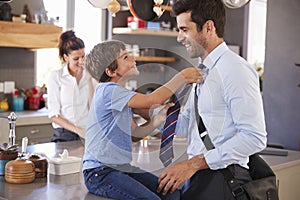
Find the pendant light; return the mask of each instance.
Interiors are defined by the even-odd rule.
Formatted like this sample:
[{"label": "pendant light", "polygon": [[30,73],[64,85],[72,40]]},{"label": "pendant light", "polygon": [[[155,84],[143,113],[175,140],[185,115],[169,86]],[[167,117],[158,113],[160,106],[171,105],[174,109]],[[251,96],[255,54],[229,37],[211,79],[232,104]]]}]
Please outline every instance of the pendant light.
[{"label": "pendant light", "polygon": [[13,0],[0,0],[0,5],[5,3],[9,3]]},{"label": "pendant light", "polygon": [[249,3],[251,1],[249,0],[223,0],[224,5],[228,7],[229,8],[236,9],[234,8],[239,8]]},{"label": "pendant light", "polygon": [[127,2],[123,0],[118,0],[121,1],[121,5],[117,0],[88,0],[88,2],[92,5],[97,8],[106,9],[106,7],[108,11],[111,12],[113,17],[115,17],[117,12],[121,10],[126,10],[128,9],[127,4]]},{"label": "pendant light", "polygon": [[108,8],[107,6],[108,11],[109,11],[111,12],[113,17],[115,17],[117,12],[120,11],[120,7],[121,7],[119,2],[116,0],[112,0],[112,1],[108,3]]},{"label": "pendant light", "polygon": [[107,8],[108,4],[111,0],[88,0],[88,1],[93,7],[98,8],[105,9]]}]

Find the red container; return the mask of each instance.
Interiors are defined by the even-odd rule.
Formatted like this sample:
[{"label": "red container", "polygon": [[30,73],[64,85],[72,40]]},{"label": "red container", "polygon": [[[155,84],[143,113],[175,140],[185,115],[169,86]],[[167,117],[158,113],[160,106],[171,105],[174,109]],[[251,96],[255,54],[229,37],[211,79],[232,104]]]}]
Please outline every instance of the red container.
[{"label": "red container", "polygon": [[38,110],[40,106],[40,97],[27,97],[25,104],[26,109],[31,110]]},{"label": "red container", "polygon": [[146,28],[146,22],[138,18],[132,16],[128,16],[127,19],[127,25],[128,27],[132,27],[131,25],[132,21],[134,24],[135,22],[137,26],[135,27],[140,28]]}]

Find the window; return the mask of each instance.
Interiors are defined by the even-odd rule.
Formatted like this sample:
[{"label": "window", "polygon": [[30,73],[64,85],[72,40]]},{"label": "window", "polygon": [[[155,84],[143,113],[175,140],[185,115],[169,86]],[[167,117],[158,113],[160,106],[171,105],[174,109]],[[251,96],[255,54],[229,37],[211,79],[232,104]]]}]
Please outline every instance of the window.
[{"label": "window", "polygon": [[[92,7],[87,1],[79,0],[75,1],[67,0],[44,0],[44,5],[47,12],[48,19],[50,20],[51,18],[55,19],[58,17],[59,21],[54,23],[63,28],[63,31],[73,29],[76,35],[82,39],[85,43],[86,47],[85,49],[87,54],[91,50],[96,43],[100,42],[102,37],[101,33],[102,29],[102,10]],[[55,48],[51,49],[40,49],[36,51],[36,64],[35,68],[36,76],[36,80],[35,81],[37,86],[41,86],[47,82],[48,77],[49,73],[53,70],[61,67],[61,63],[58,56],[58,49]],[[69,9],[74,7],[67,3],[75,3],[75,9]],[[74,16],[74,19],[71,17]]]},{"label": "window", "polygon": [[248,36],[248,42],[247,58],[248,62],[252,64],[256,67],[260,67],[263,68],[265,57],[265,48],[266,28],[266,24],[267,4],[267,0],[252,0],[249,5],[249,9]]},{"label": "window", "polygon": [[86,53],[90,52],[90,51],[96,44],[100,42],[102,37],[101,33],[102,29],[102,10],[97,8],[92,7],[90,3],[87,2],[89,1],[80,1],[76,1],[75,9],[75,13],[74,17],[75,19],[74,32],[75,30],[77,36],[81,38],[84,42],[86,47],[85,49]]},{"label": "window", "polygon": [[[42,49],[36,50],[36,58],[35,75],[36,79],[35,81],[37,86],[41,86],[47,82],[48,76],[51,71],[55,69],[60,68],[61,64],[61,63],[58,56],[58,49],[56,48],[52,48],[50,49]],[[58,16],[58,21],[55,25],[62,27],[64,31],[65,30],[66,24],[67,5],[67,1],[65,0],[44,0],[44,5],[47,12],[47,16],[50,21],[51,18],[56,19]]]}]

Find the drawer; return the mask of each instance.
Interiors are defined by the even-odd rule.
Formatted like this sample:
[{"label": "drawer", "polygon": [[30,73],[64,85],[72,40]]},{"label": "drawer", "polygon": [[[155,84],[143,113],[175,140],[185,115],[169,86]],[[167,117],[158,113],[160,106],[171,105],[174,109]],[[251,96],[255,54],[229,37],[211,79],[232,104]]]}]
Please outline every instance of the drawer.
[{"label": "drawer", "polygon": [[54,131],[52,125],[50,124],[40,124],[38,125],[32,125],[20,126],[16,126],[16,145],[17,143],[20,147],[22,144],[22,139],[23,137],[27,137],[28,139],[28,145],[40,143],[43,143],[50,142],[51,136],[52,136]]}]

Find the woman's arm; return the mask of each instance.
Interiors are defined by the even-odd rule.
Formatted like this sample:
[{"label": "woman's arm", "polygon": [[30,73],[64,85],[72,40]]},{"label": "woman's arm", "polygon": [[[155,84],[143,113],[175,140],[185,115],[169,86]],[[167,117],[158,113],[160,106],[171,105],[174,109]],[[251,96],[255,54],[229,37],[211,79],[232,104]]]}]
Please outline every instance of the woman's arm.
[{"label": "woman's arm", "polygon": [[50,117],[51,121],[68,130],[75,133],[80,136],[80,137],[85,138],[85,129],[77,126],[72,123],[65,118],[59,115],[54,115],[56,116]]}]

